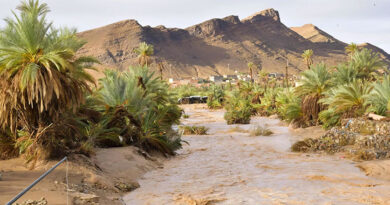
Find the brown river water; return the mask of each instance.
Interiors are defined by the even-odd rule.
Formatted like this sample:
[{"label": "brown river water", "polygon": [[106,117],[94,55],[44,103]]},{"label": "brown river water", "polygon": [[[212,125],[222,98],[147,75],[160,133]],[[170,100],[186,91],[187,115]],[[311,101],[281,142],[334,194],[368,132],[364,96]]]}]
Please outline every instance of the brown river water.
[{"label": "brown river water", "polygon": [[270,136],[251,137],[248,133],[228,131],[238,125],[228,125],[223,118],[224,111],[211,111],[202,108],[192,109],[185,107],[185,111],[191,117],[181,122],[186,125],[203,125],[209,128],[208,135],[198,136],[184,136],[183,139],[188,142],[177,156],[164,162],[164,166],[159,169],[146,173],[139,182],[141,187],[122,198],[129,205],[163,205],[167,204],[182,205],[201,205],[224,204],[228,205],[287,204],[327,205],[384,204],[390,204],[390,183],[366,176],[360,169],[355,166],[355,162],[348,160],[336,155],[331,156],[322,154],[292,153],[289,147],[298,139],[289,131],[288,127],[282,126],[279,120],[260,117],[253,117],[250,125],[239,125],[243,129],[249,130],[255,125],[265,125],[275,133]]}]

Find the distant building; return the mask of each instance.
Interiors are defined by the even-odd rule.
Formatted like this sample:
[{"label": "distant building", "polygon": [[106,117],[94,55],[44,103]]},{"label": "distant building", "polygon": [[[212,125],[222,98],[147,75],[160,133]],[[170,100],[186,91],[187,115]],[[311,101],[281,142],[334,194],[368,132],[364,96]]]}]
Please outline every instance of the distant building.
[{"label": "distant building", "polygon": [[284,76],[284,74],[280,73],[270,73],[269,72],[268,77],[275,78],[283,78]]},{"label": "distant building", "polygon": [[222,82],[223,80],[223,76],[210,76],[209,79],[210,81],[215,82]]}]

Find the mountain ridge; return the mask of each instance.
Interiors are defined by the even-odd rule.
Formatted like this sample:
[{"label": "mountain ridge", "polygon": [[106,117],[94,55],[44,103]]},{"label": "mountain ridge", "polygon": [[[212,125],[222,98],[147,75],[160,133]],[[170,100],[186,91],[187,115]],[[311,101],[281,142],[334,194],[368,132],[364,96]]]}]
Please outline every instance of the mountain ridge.
[{"label": "mountain ridge", "polygon": [[[222,18],[214,18],[186,28],[167,28],[163,26],[143,26],[135,20],[126,20],[79,33],[79,37],[87,41],[77,54],[94,56],[103,63],[99,68],[111,68],[123,70],[130,66],[137,64],[137,56],[131,51],[144,41],[155,46],[155,53],[153,57],[155,61],[164,62],[165,67],[164,78],[193,77],[206,77],[213,75],[232,74],[236,71],[247,72],[247,62],[254,62],[258,67],[257,71],[261,69],[271,72],[284,72],[288,60],[290,73],[298,73],[306,68],[301,58],[301,53],[306,49],[314,49],[314,63],[323,61],[332,66],[347,59],[344,49],[346,44],[336,39],[313,25],[300,27],[289,28],[282,23],[279,12],[273,9],[266,9],[241,20],[233,15]],[[382,58],[389,60],[389,54],[374,45],[368,44],[364,47],[370,46],[380,52]],[[157,66],[151,65],[155,71]]]}]

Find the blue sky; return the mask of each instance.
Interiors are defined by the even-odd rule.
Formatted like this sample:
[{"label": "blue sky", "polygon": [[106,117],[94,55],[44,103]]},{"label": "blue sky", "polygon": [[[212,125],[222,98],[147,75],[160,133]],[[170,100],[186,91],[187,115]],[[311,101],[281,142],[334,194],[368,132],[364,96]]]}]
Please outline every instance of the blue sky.
[{"label": "blue sky", "polygon": [[[230,15],[237,15],[242,19],[264,9],[273,8],[279,11],[283,23],[288,26],[300,26],[307,23],[312,23],[338,39],[348,43],[353,42],[359,43],[368,42],[378,46],[390,53],[390,0],[42,0],[48,4],[52,11],[48,17],[58,26],[64,26],[75,27],[80,31],[91,29],[126,19],[135,19],[143,25],[175,27],[184,28],[212,18],[221,18]],[[18,5],[19,0],[0,0],[0,19],[11,15],[10,11]],[[5,25],[2,20],[0,26]]]}]

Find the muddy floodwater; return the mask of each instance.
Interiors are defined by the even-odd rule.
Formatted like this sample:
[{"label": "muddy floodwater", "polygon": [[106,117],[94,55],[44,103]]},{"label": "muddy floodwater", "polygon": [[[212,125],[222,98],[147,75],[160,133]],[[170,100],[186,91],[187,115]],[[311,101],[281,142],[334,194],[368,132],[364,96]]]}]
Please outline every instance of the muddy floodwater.
[{"label": "muddy floodwater", "polygon": [[346,159],[339,155],[332,156],[319,154],[295,153],[290,152],[290,146],[298,139],[279,120],[259,117],[252,118],[250,125],[238,125],[245,130],[249,130],[256,125],[266,126],[275,133],[270,136],[263,136],[253,137],[246,133],[236,129],[237,125],[227,125],[223,118],[223,111],[210,111],[204,108],[192,109],[186,106],[185,111],[191,117],[183,120],[183,124],[190,125],[203,125],[209,128],[208,135],[200,136],[184,136],[183,139],[189,143],[180,150],[178,156],[166,161],[161,168],[147,173],[139,182],[141,187],[125,196],[123,200],[129,205],[152,205],[173,204],[194,205],[227,204],[231,205],[246,204],[316,204],[325,205],[384,204],[390,204],[390,183],[366,176],[360,169],[356,167],[354,162]]}]

